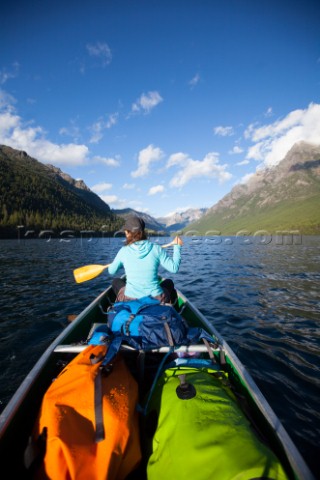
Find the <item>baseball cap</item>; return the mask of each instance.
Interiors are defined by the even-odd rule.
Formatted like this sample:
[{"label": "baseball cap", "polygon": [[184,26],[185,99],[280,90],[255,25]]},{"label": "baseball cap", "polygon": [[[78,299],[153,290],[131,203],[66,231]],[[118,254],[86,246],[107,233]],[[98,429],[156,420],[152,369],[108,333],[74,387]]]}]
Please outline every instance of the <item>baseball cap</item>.
[{"label": "baseball cap", "polygon": [[122,226],[122,231],[126,231],[125,230],[133,232],[143,231],[145,228],[145,223],[143,219],[137,216],[134,216],[134,215],[127,218],[123,227]]}]

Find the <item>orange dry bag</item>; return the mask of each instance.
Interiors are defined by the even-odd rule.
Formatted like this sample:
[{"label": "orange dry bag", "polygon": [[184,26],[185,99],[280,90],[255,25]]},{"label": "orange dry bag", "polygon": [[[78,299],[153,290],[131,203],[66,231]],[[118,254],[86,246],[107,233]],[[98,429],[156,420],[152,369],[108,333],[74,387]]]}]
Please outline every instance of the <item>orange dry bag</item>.
[{"label": "orange dry bag", "polygon": [[51,385],[44,396],[39,417],[36,423],[33,437],[34,441],[45,434],[46,438],[46,448],[43,460],[35,478],[58,480],[104,480],[123,479],[136,468],[141,459],[137,410],[138,394],[138,386],[121,356],[117,356],[111,365],[107,365],[105,373],[101,367],[106,351],[106,345],[96,346],[90,345],[67,365]]}]

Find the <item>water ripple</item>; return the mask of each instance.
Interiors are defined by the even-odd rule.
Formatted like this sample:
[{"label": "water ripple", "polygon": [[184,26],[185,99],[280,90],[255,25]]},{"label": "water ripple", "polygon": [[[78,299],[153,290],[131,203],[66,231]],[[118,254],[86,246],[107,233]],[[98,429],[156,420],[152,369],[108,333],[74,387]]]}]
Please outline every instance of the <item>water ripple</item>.
[{"label": "water ripple", "polygon": [[[319,467],[316,462],[319,454],[320,418],[318,407],[320,380],[320,343],[319,238],[305,237],[301,245],[264,245],[254,241],[248,242],[231,237],[218,243],[215,239],[196,240],[185,238],[180,272],[172,277],[183,292],[217,328],[250,372],[261,390],[310,465],[320,478]],[[0,285],[1,291],[0,326],[0,358],[2,367],[0,374],[0,408],[4,406],[39,356],[67,323],[67,315],[78,313],[111,282],[107,272],[87,283],[75,284],[72,273],[73,269],[85,264],[110,262],[122,244],[120,239],[102,239],[82,242],[74,240],[67,242],[37,240],[23,241],[0,241]]]}]

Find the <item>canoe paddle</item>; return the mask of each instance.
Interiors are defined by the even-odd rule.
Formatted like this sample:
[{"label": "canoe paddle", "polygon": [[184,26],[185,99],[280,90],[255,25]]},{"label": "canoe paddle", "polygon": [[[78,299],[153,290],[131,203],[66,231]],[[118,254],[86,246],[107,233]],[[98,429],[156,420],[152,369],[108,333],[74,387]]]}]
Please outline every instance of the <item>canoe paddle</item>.
[{"label": "canoe paddle", "polygon": [[[75,280],[77,283],[81,283],[92,279],[96,277],[101,274],[104,270],[108,268],[110,264],[104,265],[94,264],[90,264],[92,265],[88,265],[81,267],[80,267],[74,270],[73,273]],[[163,245],[162,244],[162,248],[166,248],[171,246],[177,244],[176,238],[175,240],[170,243]]]}]

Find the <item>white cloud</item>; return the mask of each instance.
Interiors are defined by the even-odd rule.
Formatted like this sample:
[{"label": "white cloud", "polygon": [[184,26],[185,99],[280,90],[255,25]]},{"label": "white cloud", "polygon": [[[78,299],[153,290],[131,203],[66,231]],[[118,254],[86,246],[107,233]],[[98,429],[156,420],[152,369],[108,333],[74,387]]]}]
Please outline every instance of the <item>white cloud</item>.
[{"label": "white cloud", "polygon": [[250,179],[254,176],[255,176],[255,173],[249,173],[245,175],[239,180],[239,182],[237,183],[244,184],[248,183]]},{"label": "white cloud", "polygon": [[136,102],[132,104],[132,112],[135,113],[140,113],[141,111],[146,114],[150,113],[150,111],[160,103],[164,100],[163,99],[160,94],[156,91],[152,91],[145,94],[143,93],[140,97]]},{"label": "white cloud", "polygon": [[224,136],[230,136],[234,135],[234,130],[232,126],[218,126],[213,129],[215,135]]},{"label": "white cloud", "polygon": [[[15,99],[4,91],[0,89],[0,143],[7,145],[19,150],[23,150],[43,163],[51,163],[55,165],[84,165],[90,162],[102,164],[111,167],[120,167],[120,162],[118,158],[94,156],[89,160],[89,149],[86,145],[77,143],[61,144],[57,144],[52,142],[46,138],[46,133],[41,126],[34,126],[33,122],[23,122],[22,118],[16,114],[14,105]],[[61,128],[59,134],[66,135],[70,135],[76,138],[80,135],[79,128],[76,126],[75,121],[71,121],[70,128]],[[107,121],[103,122],[103,128],[109,128],[116,122],[117,114],[112,114]]]},{"label": "white cloud", "polygon": [[195,206],[193,205],[186,205],[188,206],[181,207],[177,207],[175,210],[168,213],[164,215],[165,219],[167,217],[173,216],[173,215],[185,212],[190,209],[195,208]]},{"label": "white cloud", "polygon": [[136,185],[134,183],[128,184],[130,183],[126,183],[121,187],[126,190],[130,190],[134,189]]},{"label": "white cloud", "polygon": [[89,151],[87,146],[73,143],[67,144],[56,144],[46,139],[46,132],[39,126],[34,126],[30,123],[24,123],[21,118],[15,112],[11,101],[12,97],[2,94],[0,97],[1,102],[0,121],[0,143],[10,146],[13,148],[26,151],[29,155],[44,163],[51,163],[55,165],[82,165],[86,163]]},{"label": "white cloud", "polygon": [[251,162],[247,159],[243,159],[245,160],[236,163],[236,165],[241,166],[249,164]]},{"label": "white cloud", "polygon": [[164,155],[161,149],[150,144],[149,146],[139,152],[138,161],[138,167],[136,171],[131,172],[132,177],[138,177],[147,175],[149,172],[151,163],[159,161]]},{"label": "white cloud", "polygon": [[200,79],[200,75],[198,73],[189,81],[189,86],[190,84],[191,88],[193,88],[199,83]]},{"label": "white cloud", "polygon": [[257,143],[248,149],[247,159],[254,159],[262,162],[267,166],[277,165],[282,160],[293,145],[300,141],[304,141],[317,144],[320,144],[320,105],[312,103],[305,109],[298,109],[291,112],[284,118],[268,125],[258,126],[253,124],[248,127],[245,132],[245,137]]},{"label": "white cloud", "polygon": [[104,67],[110,64],[112,60],[112,53],[110,48],[107,43],[103,42],[97,42],[93,44],[88,44],[87,43],[86,48],[90,56],[96,58],[100,61],[102,66]]},{"label": "white cloud", "polygon": [[44,139],[37,141],[30,148],[30,144],[23,148],[39,160],[45,163],[52,163],[55,165],[79,165],[87,163],[87,157],[89,152],[88,148],[84,145],[69,144],[67,145],[58,145]]},{"label": "white cloud", "polygon": [[129,202],[128,200],[119,198],[117,195],[99,195],[101,199],[111,207],[111,208],[116,209],[121,209],[128,208]]},{"label": "white cloud", "polygon": [[232,155],[233,154],[239,154],[243,153],[244,150],[240,147],[236,145],[228,152],[228,153]]},{"label": "white cloud", "polygon": [[3,112],[10,112],[14,113],[14,104],[16,103],[16,99],[14,97],[4,90],[0,88],[0,110],[3,110]]},{"label": "white cloud", "polygon": [[173,154],[169,157],[169,159],[166,166],[167,168],[171,167],[175,165],[183,165],[189,160],[189,156],[188,155],[181,152]]},{"label": "white cloud", "polygon": [[14,130],[19,127],[21,120],[19,116],[11,113],[12,112],[7,111],[7,112],[0,113],[0,133],[1,143],[5,143],[6,142],[2,140],[7,137],[7,138],[10,137],[12,131],[13,134]]},{"label": "white cloud", "polygon": [[248,149],[248,152],[246,158],[248,159],[252,159],[260,161],[263,161],[264,159],[264,152],[263,152],[266,148],[266,142],[264,146],[263,142],[259,142]]},{"label": "white cloud", "polygon": [[149,189],[148,194],[149,195],[154,195],[160,193],[162,193],[165,189],[163,185],[156,185],[158,186],[154,186]]},{"label": "white cloud", "polygon": [[228,180],[233,176],[228,172],[226,171],[227,165],[223,165],[219,164],[219,156],[216,152],[211,152],[206,155],[202,161],[194,160],[181,153],[173,155],[168,159],[167,167],[171,167],[174,165],[180,165],[181,169],[177,173],[170,182],[170,187],[182,187],[191,180],[197,177],[213,178],[217,178],[220,184]]},{"label": "white cloud", "polygon": [[0,85],[2,85],[6,83],[9,80],[18,76],[20,66],[18,62],[14,62],[11,67],[10,69],[4,68],[3,67],[0,71]]},{"label": "white cloud", "polygon": [[116,195],[99,195],[101,199],[105,202],[109,204],[110,203],[115,204],[119,204],[120,200]]},{"label": "white cloud", "polygon": [[120,166],[120,162],[118,159],[114,158],[98,156],[94,156],[92,159],[93,162],[103,164],[109,167],[118,167]]},{"label": "white cloud", "polygon": [[112,184],[104,182],[97,184],[91,187],[90,189],[94,192],[98,194],[99,194],[106,191],[106,190],[110,190],[112,188]]},{"label": "white cloud", "polygon": [[64,127],[60,128],[59,133],[61,135],[69,136],[70,137],[76,142],[78,142],[81,136],[80,129],[77,125],[76,122],[76,120],[70,120],[70,124],[68,127]]},{"label": "white cloud", "polygon": [[115,113],[111,115],[110,115],[107,120],[105,120],[101,118],[89,127],[89,129],[91,132],[91,137],[89,141],[89,143],[98,143],[103,137],[103,131],[110,128],[117,123],[118,115],[119,114]]},{"label": "white cloud", "polygon": [[[55,165],[80,165],[86,163],[87,158],[89,151],[85,145],[79,145],[72,143],[59,145],[49,141],[44,137],[44,133],[41,127],[22,127],[20,117],[10,117],[5,118],[0,113],[0,143],[8,145],[15,149],[27,151],[29,155],[34,157],[44,163],[51,163]],[[17,125],[17,118],[20,120]],[[2,127],[5,122],[5,128]]]},{"label": "white cloud", "polygon": [[272,107],[269,107],[265,113],[265,115],[264,113],[265,117],[271,117],[273,115],[273,111]]}]

